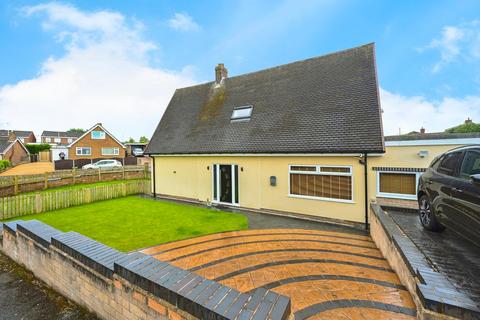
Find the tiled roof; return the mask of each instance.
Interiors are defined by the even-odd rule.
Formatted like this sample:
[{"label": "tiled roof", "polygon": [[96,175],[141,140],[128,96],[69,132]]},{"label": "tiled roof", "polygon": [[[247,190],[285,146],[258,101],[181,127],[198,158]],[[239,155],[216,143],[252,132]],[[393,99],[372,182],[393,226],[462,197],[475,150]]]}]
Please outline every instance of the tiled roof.
[{"label": "tiled roof", "polygon": [[[338,153],[383,152],[384,148],[374,52],[374,44],[368,44],[363,46],[327,55],[225,79],[224,84],[219,87],[212,82],[176,90],[146,150],[147,154],[198,154],[221,153]],[[249,121],[230,122],[234,107],[253,105],[252,117]]]},{"label": "tiled roof", "polygon": [[5,150],[12,142],[7,140],[9,139],[8,138],[0,137],[0,154],[2,154]]},{"label": "tiled roof", "polygon": [[16,137],[18,138],[27,137],[34,133],[33,132],[33,131],[16,130],[12,130],[0,129],[0,137],[4,137],[9,135],[9,131],[13,131]]},{"label": "tiled roof", "polygon": [[454,133],[438,132],[433,133],[413,133],[401,135],[385,136],[385,141],[400,141],[423,140],[431,140],[452,139],[461,139],[476,138],[480,138],[480,133]]},{"label": "tiled roof", "polygon": [[77,138],[81,136],[84,133],[78,132],[74,132],[56,131],[43,131],[41,136],[44,137],[73,137]]}]

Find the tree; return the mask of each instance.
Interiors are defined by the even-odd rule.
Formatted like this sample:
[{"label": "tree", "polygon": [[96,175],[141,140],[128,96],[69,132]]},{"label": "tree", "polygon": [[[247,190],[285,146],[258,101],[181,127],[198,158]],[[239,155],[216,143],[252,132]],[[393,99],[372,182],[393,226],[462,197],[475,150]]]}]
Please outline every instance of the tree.
[{"label": "tree", "polygon": [[72,133],[77,133],[82,134],[86,132],[86,130],[82,128],[69,128],[71,129],[67,130],[67,132]]},{"label": "tree", "polygon": [[135,143],[135,140],[131,137],[130,137],[127,142],[128,143]]},{"label": "tree", "polygon": [[141,136],[139,140],[140,143],[148,143],[149,141],[149,139],[145,136]]},{"label": "tree", "polygon": [[25,146],[31,155],[32,154],[37,154],[42,151],[49,150],[50,150],[51,147],[50,144],[26,144]]},{"label": "tree", "polygon": [[450,128],[445,130],[445,132],[452,133],[463,133],[480,132],[480,123],[474,123],[471,119],[467,119],[463,124]]}]

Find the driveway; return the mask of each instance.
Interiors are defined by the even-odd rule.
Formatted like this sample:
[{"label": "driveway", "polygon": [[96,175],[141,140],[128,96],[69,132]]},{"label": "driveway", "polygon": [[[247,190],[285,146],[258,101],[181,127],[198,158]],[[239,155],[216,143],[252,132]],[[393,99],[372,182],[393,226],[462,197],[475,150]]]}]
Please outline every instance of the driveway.
[{"label": "driveway", "polygon": [[443,233],[437,233],[424,230],[420,222],[417,214],[388,210],[388,212],[403,231],[415,244],[433,266],[437,270],[445,276],[452,284],[456,289],[464,293],[480,306],[480,249],[454,233],[447,228]]},{"label": "driveway", "polygon": [[0,176],[25,175],[40,174],[42,174],[47,172],[51,172],[55,171],[53,162],[34,162],[32,163],[28,163],[19,165],[12,168],[0,174]]},{"label": "driveway", "polygon": [[379,251],[369,236],[345,231],[333,230],[328,227],[324,229],[311,230],[303,229],[271,229],[228,232],[199,237],[165,244],[141,251],[163,261],[167,261],[179,267],[193,271],[209,279],[217,281],[243,292],[248,292],[261,287],[289,296],[296,319],[415,319],[416,312],[414,303],[409,293]]}]

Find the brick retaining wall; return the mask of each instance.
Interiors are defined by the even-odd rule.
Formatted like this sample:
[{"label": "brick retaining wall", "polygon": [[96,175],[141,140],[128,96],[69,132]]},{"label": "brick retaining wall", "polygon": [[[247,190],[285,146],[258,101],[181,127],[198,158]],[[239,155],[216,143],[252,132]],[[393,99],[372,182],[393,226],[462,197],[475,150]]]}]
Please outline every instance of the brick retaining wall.
[{"label": "brick retaining wall", "polygon": [[104,319],[233,319],[286,319],[291,317],[289,298],[264,289],[258,289],[252,294],[245,294],[223,285],[204,278],[194,273],[184,270],[141,253],[125,254],[75,232],[64,233],[36,220],[24,221],[20,220],[4,224],[2,250],[15,261],[23,265],[51,287],[63,295],[94,312]]},{"label": "brick retaining wall", "polygon": [[375,243],[399,277],[403,285],[407,287],[417,307],[417,315],[419,319],[431,320],[436,319],[480,319],[480,310],[470,298],[457,290],[444,276],[432,269],[425,257],[416,246],[400,229],[392,218],[377,204],[372,204],[370,218],[370,234]]}]

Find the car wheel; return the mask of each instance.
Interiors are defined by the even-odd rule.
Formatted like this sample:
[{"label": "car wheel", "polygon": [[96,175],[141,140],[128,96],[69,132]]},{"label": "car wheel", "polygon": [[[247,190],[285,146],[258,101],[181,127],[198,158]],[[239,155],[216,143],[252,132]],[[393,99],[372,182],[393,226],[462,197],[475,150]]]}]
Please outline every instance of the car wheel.
[{"label": "car wheel", "polygon": [[420,221],[423,227],[428,230],[435,231],[443,231],[444,227],[438,222],[436,217],[434,213],[429,200],[427,196],[425,195],[424,195],[420,197],[419,202],[419,207]]}]

